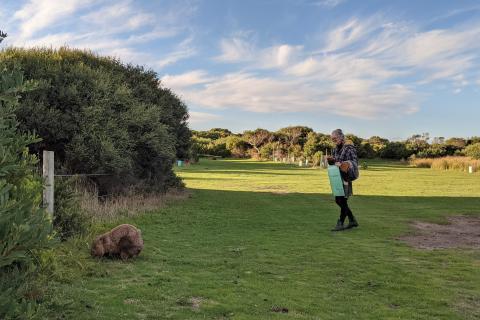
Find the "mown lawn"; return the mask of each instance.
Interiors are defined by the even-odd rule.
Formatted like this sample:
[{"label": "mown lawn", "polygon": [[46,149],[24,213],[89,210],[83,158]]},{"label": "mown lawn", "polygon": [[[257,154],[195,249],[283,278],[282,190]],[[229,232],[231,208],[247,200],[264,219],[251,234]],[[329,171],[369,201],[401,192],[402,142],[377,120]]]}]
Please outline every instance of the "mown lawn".
[{"label": "mown lawn", "polygon": [[480,319],[480,251],[464,249],[423,251],[409,247],[395,238],[411,231],[409,222],[413,220],[443,221],[446,216],[465,214],[480,216],[480,174],[411,168],[394,162],[372,162],[355,184],[351,206],[360,223],[359,229],[338,233],[329,232],[338,217],[338,210],[330,193],[326,171],[264,162],[229,160],[214,161],[202,160],[200,164],[177,169],[191,191],[191,197],[155,212],[132,219],[122,219],[119,223],[133,223],[142,229],[146,249],[136,261],[125,263],[107,260],[95,261],[88,257],[88,241],[72,241],[56,250],[64,253],[63,262],[57,268],[58,276],[52,277],[45,303],[50,309],[51,318],[80,319]]}]

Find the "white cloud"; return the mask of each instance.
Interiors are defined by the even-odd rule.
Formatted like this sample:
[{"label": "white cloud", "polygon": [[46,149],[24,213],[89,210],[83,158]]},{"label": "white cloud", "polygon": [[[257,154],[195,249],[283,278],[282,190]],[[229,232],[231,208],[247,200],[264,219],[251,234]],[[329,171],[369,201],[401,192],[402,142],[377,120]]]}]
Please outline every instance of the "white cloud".
[{"label": "white cloud", "polygon": [[20,20],[20,38],[26,38],[30,37],[37,32],[56,23],[63,21],[78,9],[92,4],[95,0],[71,0],[67,1],[47,0],[30,0],[19,10],[14,13],[14,20]]},{"label": "white cloud", "polygon": [[[45,0],[30,0],[13,14],[13,18],[7,21],[5,26],[14,35],[7,44],[26,47],[36,47],[43,46],[57,48],[61,46],[92,50],[101,54],[113,56],[129,63],[135,63],[152,67],[163,67],[194,55],[196,51],[193,45],[193,37],[186,22],[196,9],[189,3],[180,4],[176,3],[162,11],[162,19],[156,19],[153,14],[144,10],[131,0],[115,1],[107,0],[71,0],[67,1]],[[138,46],[155,40],[182,36],[185,39],[162,58],[158,58],[159,52],[152,52]],[[67,32],[57,30],[69,30]]]},{"label": "white cloud", "polygon": [[324,0],[314,3],[319,6],[327,7],[332,8],[337,6],[345,2],[347,0]]},{"label": "white cloud", "polygon": [[166,75],[161,78],[161,81],[163,85],[173,89],[177,89],[182,88],[194,86],[194,85],[206,83],[211,81],[211,78],[209,78],[206,71],[202,70],[195,70],[179,75]]},{"label": "white cloud", "polygon": [[187,121],[191,124],[193,124],[217,120],[221,119],[221,116],[209,113],[192,111],[189,111],[189,121]]},{"label": "white cloud", "polygon": [[234,37],[230,39],[222,39],[220,43],[221,51],[222,51],[221,55],[214,58],[219,61],[228,62],[236,62],[249,61],[254,58],[254,47],[246,40],[238,37]]},{"label": "white cloud", "polygon": [[217,61],[228,63],[249,63],[252,68],[273,68],[286,67],[299,56],[300,56],[304,46],[294,46],[286,44],[277,45],[261,49],[256,47],[253,40],[248,38],[248,34],[240,33],[242,36],[235,35],[234,37],[226,39],[225,38],[220,41],[221,54],[214,59]]},{"label": "white cloud", "polygon": [[191,44],[194,38],[189,37],[181,42],[176,48],[175,50],[167,54],[164,58],[157,60],[154,64],[156,67],[161,68],[165,67],[165,66],[173,64],[181,60],[191,57],[196,54],[196,50]]},{"label": "white cloud", "polygon": [[357,41],[363,39],[367,34],[369,25],[366,23],[360,23],[357,19],[353,19],[331,31],[327,36],[327,45],[324,51],[333,51],[341,49],[350,45]]},{"label": "white cloud", "polygon": [[260,51],[258,55],[255,54],[259,69],[260,68],[267,68],[284,67],[288,66],[291,62],[296,60],[303,50],[303,46],[293,46],[286,44],[270,47]]},{"label": "white cloud", "polygon": [[145,26],[155,26],[155,17],[153,14],[149,14],[135,8],[135,7],[131,0],[125,0],[117,3],[109,4],[102,7],[97,10],[91,11],[81,17],[81,20],[90,27],[94,26],[96,31],[103,34],[114,34],[126,31],[130,32]]},{"label": "white cloud", "polygon": [[320,85],[299,79],[262,77],[253,74],[240,72],[216,77],[208,76],[205,72],[193,74],[189,73],[177,76],[171,79],[176,80],[187,79],[179,85],[174,82],[165,81],[166,86],[172,85],[188,103],[206,108],[217,109],[226,109],[235,108],[255,112],[267,113],[284,112],[324,112],[362,118],[368,118],[383,117],[398,113],[409,113],[414,111],[418,108],[412,93],[407,87],[399,85],[382,86],[370,80],[356,79],[334,82],[329,85]]},{"label": "white cloud", "polygon": [[[304,46],[295,46],[288,44],[259,48],[246,36],[221,40],[221,55],[216,57],[218,61],[240,64],[242,72],[233,72],[216,76],[203,72],[186,73],[182,75],[172,75],[164,82],[175,87],[189,103],[205,108],[220,109],[234,108],[256,112],[325,112],[360,118],[381,118],[413,113],[419,110],[421,95],[417,94],[418,86],[434,81],[449,81],[454,88],[454,92],[458,93],[470,83],[468,73],[480,63],[476,50],[480,49],[480,43],[474,40],[480,36],[480,24],[476,24],[444,30],[420,31],[406,24],[386,21],[377,15],[367,19],[352,19],[327,32],[325,45],[318,50],[306,51]],[[265,68],[272,69],[267,77],[263,72]]]}]

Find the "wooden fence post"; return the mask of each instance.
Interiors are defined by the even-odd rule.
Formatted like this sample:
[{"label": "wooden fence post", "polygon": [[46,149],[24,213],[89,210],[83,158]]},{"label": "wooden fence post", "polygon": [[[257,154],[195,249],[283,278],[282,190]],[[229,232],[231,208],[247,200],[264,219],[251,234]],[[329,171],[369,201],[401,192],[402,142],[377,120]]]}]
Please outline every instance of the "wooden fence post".
[{"label": "wooden fence post", "polygon": [[43,205],[46,209],[49,214],[50,218],[53,219],[54,205],[54,151],[49,151],[43,150],[43,177],[46,184],[44,188],[43,195]]}]

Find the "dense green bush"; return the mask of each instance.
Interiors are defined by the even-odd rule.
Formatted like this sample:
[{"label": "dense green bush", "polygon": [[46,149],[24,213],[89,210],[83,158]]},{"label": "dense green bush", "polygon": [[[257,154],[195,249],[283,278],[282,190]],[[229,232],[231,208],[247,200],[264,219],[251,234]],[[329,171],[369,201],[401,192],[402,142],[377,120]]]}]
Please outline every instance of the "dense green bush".
[{"label": "dense green bush", "polygon": [[273,160],[273,155],[276,145],[276,144],[272,142],[269,142],[265,144],[260,148],[260,152],[259,154],[261,159],[266,160]]},{"label": "dense green bush", "polygon": [[431,146],[426,149],[417,153],[417,156],[421,158],[432,158],[443,157],[449,154],[447,150],[446,146],[439,144],[432,144]]},{"label": "dense green bush", "polygon": [[380,156],[381,154],[381,158],[392,159],[397,159],[408,158],[411,154],[407,149],[404,143],[400,142],[390,142],[386,144],[386,145],[381,151]]},{"label": "dense green bush", "polygon": [[247,151],[249,147],[248,143],[243,139],[243,138],[236,135],[232,135],[225,138],[227,151],[228,150],[230,152],[231,156],[238,158],[243,158],[247,156]]},{"label": "dense green bush", "polygon": [[79,235],[83,234],[87,231],[91,221],[90,220],[80,207],[78,195],[75,191],[75,182],[74,178],[66,179],[57,178],[54,185],[55,189],[54,196],[55,194],[55,207],[53,221],[53,225],[57,234],[61,240],[65,240],[75,235]]},{"label": "dense green bush", "polygon": [[9,65],[18,64],[24,70],[26,78],[35,80],[40,84],[38,89],[24,95],[21,100],[21,104],[16,113],[21,125],[21,130],[34,130],[43,140],[31,148],[34,153],[47,149],[55,151],[56,161],[56,169],[72,173],[93,173],[110,174],[95,179],[101,194],[109,192],[121,192],[133,186],[146,190],[163,191],[172,186],[178,186],[180,182],[173,172],[172,168],[175,158],[187,158],[190,147],[190,132],[187,126],[188,115],[186,106],[168,89],[161,87],[156,73],[138,66],[126,65],[112,58],[98,56],[89,52],[64,48],[56,50],[50,49],[20,49],[12,48],[0,52],[0,60]]},{"label": "dense green bush", "polygon": [[32,87],[32,82],[24,83],[22,73],[16,68],[7,68],[0,64],[0,207],[0,319],[16,318],[20,315],[31,315],[34,310],[28,296],[29,282],[36,269],[36,257],[39,250],[49,246],[51,238],[51,224],[45,211],[41,208],[42,194],[42,182],[40,177],[35,174],[35,166],[38,160],[34,155],[29,155],[28,146],[38,140],[36,136],[26,133],[21,134],[17,130],[18,123],[14,113],[18,103],[18,97],[21,92]]},{"label": "dense green bush", "polygon": [[467,146],[464,150],[464,152],[466,156],[469,156],[475,159],[480,159],[480,142]]}]

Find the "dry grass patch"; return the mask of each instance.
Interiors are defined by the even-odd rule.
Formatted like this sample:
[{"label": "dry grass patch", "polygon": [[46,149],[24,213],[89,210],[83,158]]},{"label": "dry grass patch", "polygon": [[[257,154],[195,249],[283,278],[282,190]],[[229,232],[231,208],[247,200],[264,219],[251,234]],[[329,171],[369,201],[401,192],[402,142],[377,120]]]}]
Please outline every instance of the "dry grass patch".
[{"label": "dry grass patch", "polygon": [[416,167],[421,168],[429,168],[441,170],[447,170],[468,171],[470,165],[472,167],[474,172],[478,171],[480,168],[480,160],[476,160],[469,157],[449,156],[448,157],[436,158],[418,158],[410,160],[410,164]]},{"label": "dry grass patch", "polygon": [[108,220],[120,216],[132,217],[142,213],[156,210],[165,207],[166,204],[172,201],[182,200],[192,196],[187,190],[172,189],[165,193],[140,193],[133,190],[124,195],[116,195],[100,196],[95,185],[84,180],[80,180],[75,183],[75,191],[79,198],[79,204],[82,210],[95,221]]}]

